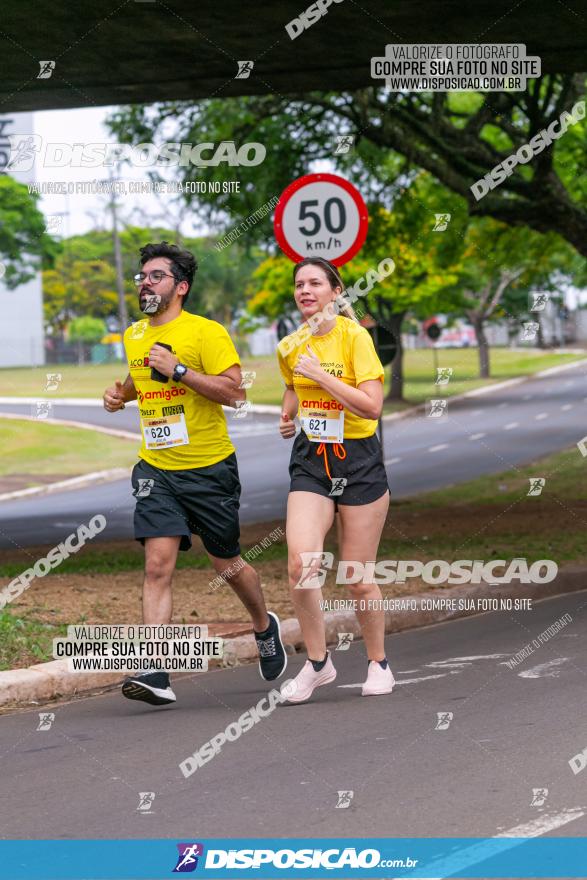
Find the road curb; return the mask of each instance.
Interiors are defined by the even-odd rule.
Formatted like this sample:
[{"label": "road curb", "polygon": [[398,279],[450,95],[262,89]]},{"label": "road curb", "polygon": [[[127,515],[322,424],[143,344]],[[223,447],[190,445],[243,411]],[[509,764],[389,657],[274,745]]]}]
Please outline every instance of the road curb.
[{"label": "road curb", "polygon": [[0,501],[16,500],[33,496],[44,495],[54,492],[63,491],[70,489],[80,489],[92,484],[129,478],[131,473],[132,468],[113,468],[106,470],[93,472],[57,482],[1,494],[0,495]]},{"label": "road curb", "polygon": [[[44,703],[63,697],[70,697],[104,691],[120,684],[121,673],[68,673],[66,660],[54,660],[25,668],[0,672],[0,707],[21,706]],[[407,603],[415,601],[420,605],[437,599],[543,599],[587,589],[587,567],[570,566],[560,572],[552,582],[539,584],[524,584],[517,582],[492,586],[486,583],[394,597]],[[459,618],[485,613],[478,609],[472,610],[466,607],[455,610],[445,609],[386,611],[385,628],[387,634],[427,626]],[[258,660],[253,634],[224,639],[224,655],[221,661],[209,663],[209,667],[231,667]],[[360,638],[360,628],[354,612],[350,611],[325,612],[327,644],[338,644],[338,633],[352,633],[354,638]],[[289,654],[304,649],[301,630],[295,617],[281,621],[282,638]],[[175,678],[194,677],[194,673],[178,673]]]}]

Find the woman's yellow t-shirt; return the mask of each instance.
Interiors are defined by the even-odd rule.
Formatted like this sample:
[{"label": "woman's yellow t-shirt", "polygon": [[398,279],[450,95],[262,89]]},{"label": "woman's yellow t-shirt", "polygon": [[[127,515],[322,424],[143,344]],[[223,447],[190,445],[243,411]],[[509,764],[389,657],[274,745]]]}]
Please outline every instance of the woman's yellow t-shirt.
[{"label": "woman's yellow t-shirt", "polygon": [[[323,369],[340,379],[349,386],[356,387],[364,381],[377,379],[384,382],[384,371],[368,331],[352,320],[339,315],[332,330],[323,335],[292,334],[280,341],[277,350],[279,366],[286,385],[293,386],[299,401],[298,416],[300,420],[304,414],[322,412],[327,415],[344,411],[344,439],[359,439],[371,436],[376,432],[377,421],[360,417],[352,413],[312,380],[308,379],[295,371],[295,366],[300,354],[306,354],[307,344],[318,359]],[[299,337],[308,337],[300,342]]]}]

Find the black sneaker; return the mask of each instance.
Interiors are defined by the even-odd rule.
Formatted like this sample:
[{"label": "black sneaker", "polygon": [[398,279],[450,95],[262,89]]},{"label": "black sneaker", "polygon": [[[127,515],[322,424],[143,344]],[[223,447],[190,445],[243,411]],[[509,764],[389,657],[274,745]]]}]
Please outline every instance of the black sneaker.
[{"label": "black sneaker", "polygon": [[279,617],[272,612],[268,612],[270,627],[262,634],[254,632],[259,654],[259,670],[263,680],[272,681],[280,677],[287,667],[287,656],[281,638]]},{"label": "black sneaker", "polygon": [[170,686],[169,673],[162,671],[149,672],[126,678],[122,686],[122,694],[129,699],[142,701],[154,705],[166,705],[176,701],[176,696]]}]

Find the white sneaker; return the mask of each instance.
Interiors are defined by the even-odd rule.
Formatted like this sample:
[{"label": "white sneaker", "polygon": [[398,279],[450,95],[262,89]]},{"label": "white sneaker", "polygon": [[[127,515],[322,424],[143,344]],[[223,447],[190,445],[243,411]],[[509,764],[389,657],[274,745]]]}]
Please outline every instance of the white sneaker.
[{"label": "white sneaker", "polygon": [[329,654],[325,666],[318,672],[315,671],[310,660],[307,660],[302,669],[293,680],[295,689],[292,684],[292,696],[288,698],[288,702],[293,703],[301,703],[307,701],[311,696],[315,688],[329,683],[335,680],[337,673],[334,667]]},{"label": "white sneaker", "polygon": [[388,664],[384,670],[377,661],[370,661],[368,668],[368,676],[362,687],[362,696],[381,695],[391,693],[394,687],[395,681]]}]

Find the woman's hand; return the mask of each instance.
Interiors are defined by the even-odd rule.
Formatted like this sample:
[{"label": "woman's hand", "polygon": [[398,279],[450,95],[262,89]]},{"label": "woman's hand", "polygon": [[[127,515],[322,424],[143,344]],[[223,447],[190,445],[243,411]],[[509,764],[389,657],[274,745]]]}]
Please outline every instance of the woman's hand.
[{"label": "woman's hand", "polygon": [[283,439],[289,439],[295,435],[296,431],[296,427],[294,422],[286,412],[282,412],[279,425],[279,430],[281,435]]},{"label": "woman's hand", "polygon": [[306,347],[307,354],[301,354],[298,359],[295,366],[295,371],[307,378],[320,383],[320,379],[326,374],[322,368],[319,360],[308,345]]}]

